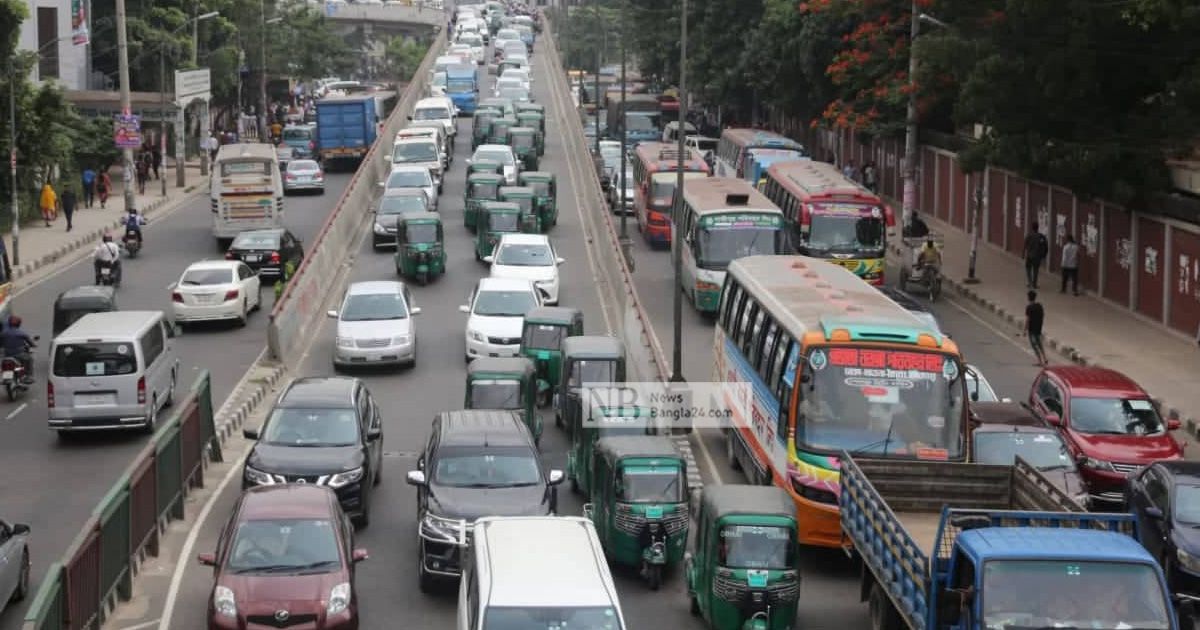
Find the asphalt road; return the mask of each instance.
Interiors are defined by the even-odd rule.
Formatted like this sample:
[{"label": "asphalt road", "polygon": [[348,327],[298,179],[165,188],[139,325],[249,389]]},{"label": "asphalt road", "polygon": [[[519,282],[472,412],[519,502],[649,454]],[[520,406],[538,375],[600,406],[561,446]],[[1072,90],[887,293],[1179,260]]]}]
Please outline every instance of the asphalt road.
[{"label": "asphalt road", "polygon": [[[465,161],[469,154],[469,118],[459,121],[460,141],[441,202],[449,258],[447,274],[426,287],[413,287],[415,303],[424,310],[417,318],[418,363],[412,370],[354,373],[366,381],[385,412],[383,482],[372,499],[372,526],[357,535],[356,546],[368,549],[371,559],[358,566],[357,587],[364,629],[407,627],[451,627],[455,624],[456,589],[450,588],[440,595],[422,595],[416,585],[415,492],[403,481],[428,437],[429,424],[437,411],[462,408],[464,369],[462,359],[465,316],[457,310],[486,269],[473,259],[471,238],[461,221]],[[567,263],[562,266],[562,303],[583,309],[589,334],[605,332],[573,190],[582,183],[572,180],[565,164],[561,132],[568,110],[551,102],[548,84],[551,78],[540,51],[533,57],[536,98],[547,105],[549,134],[542,168],[559,176],[560,221],[550,236]],[[866,607],[858,602],[857,569],[835,550],[807,549],[803,555],[803,586],[797,627],[837,629],[867,626]],[[1002,395],[1021,396],[1035,372],[1031,358],[1019,346],[950,302],[933,306],[945,326]],[[629,628],[699,628],[703,626],[689,615],[681,577],[674,571],[660,592],[650,592],[631,571],[614,570]],[[671,296],[669,252],[648,250],[635,233],[638,289],[666,351],[671,349]],[[212,582],[211,570],[199,566],[187,557],[177,602],[168,619],[171,628],[199,627],[205,615]],[[685,304],[683,321],[684,375],[690,380],[706,380],[711,363],[712,327]],[[715,434],[700,434],[699,462],[706,483],[745,482],[724,460],[724,451]],[[216,500],[210,517],[201,526],[195,552],[212,551],[219,531],[241,492],[236,478]],[[300,375],[331,375],[332,321],[326,321],[314,336],[314,345],[296,373]],[[352,280],[388,279],[396,277],[390,252],[373,252],[365,241],[353,266]],[[548,468],[564,467],[566,442],[547,416],[542,451]],[[564,484],[559,491],[561,513],[581,514],[580,502]]]},{"label": "asphalt road", "polygon": [[[36,385],[15,403],[0,402],[0,458],[7,472],[0,476],[0,494],[4,499],[2,511],[4,519],[31,525],[32,583],[38,585],[47,566],[65,551],[96,504],[149,438],[137,433],[88,433],[63,442],[47,426],[45,386],[53,302],[63,290],[94,283],[91,258],[64,269],[16,296],[13,312],[22,316],[30,332],[41,336],[41,347],[35,351]],[[145,248],[136,260],[124,259],[124,278],[118,293],[118,306],[125,310],[170,309],[169,284],[176,281],[187,265],[201,259],[222,257],[211,234],[210,202],[206,194],[145,227]],[[265,347],[267,318],[274,296],[269,286],[263,290],[263,310],[252,314],[244,329],[222,324],[191,326],[177,340],[181,366],[179,388],[189,388],[201,370],[211,371],[214,408],[218,408]],[[289,196],[285,208],[285,223],[302,241],[314,236],[351,177],[345,173],[328,176],[326,194]],[[0,616],[0,629],[18,627],[26,605],[13,605]],[[106,212],[118,217],[119,209],[81,211]]]}]

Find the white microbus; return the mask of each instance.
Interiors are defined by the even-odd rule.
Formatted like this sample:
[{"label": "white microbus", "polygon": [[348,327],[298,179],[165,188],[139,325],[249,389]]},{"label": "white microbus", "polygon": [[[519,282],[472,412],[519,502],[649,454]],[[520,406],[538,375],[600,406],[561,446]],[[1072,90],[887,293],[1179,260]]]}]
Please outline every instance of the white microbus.
[{"label": "white microbus", "polygon": [[211,175],[211,210],[213,214],[213,234],[219,240],[227,240],[246,230],[282,227],[284,204],[284,194],[279,164],[274,147],[264,143],[223,145],[218,152]]}]

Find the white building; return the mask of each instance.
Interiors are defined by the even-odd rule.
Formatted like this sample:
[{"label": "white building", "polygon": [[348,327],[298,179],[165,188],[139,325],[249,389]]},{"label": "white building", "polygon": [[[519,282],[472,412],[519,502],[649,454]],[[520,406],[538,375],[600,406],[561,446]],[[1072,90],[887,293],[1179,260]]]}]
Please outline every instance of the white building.
[{"label": "white building", "polygon": [[58,80],[66,90],[88,90],[87,80],[90,45],[74,43],[75,30],[72,23],[72,6],[81,7],[90,28],[90,2],[86,0],[26,0],[29,16],[20,27],[19,49],[39,53],[39,59],[31,76],[34,81]]}]

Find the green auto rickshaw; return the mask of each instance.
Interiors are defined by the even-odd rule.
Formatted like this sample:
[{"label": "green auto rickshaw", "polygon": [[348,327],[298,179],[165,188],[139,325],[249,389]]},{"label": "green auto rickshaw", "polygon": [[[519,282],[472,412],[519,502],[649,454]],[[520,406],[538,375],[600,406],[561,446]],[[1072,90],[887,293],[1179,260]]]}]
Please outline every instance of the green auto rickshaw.
[{"label": "green auto rickshaw", "polygon": [[588,389],[588,400],[584,401],[582,412],[576,418],[576,425],[569,429],[571,438],[567,456],[567,475],[571,482],[572,491],[587,497],[592,487],[593,459],[596,442],[601,438],[626,435],[649,435],[648,429],[654,421],[651,408],[627,404],[625,396],[626,390],[619,387]]},{"label": "green auto rickshaw", "polygon": [[562,345],[566,337],[583,335],[583,313],[576,308],[543,306],[532,309],[524,317],[521,346],[521,354],[534,361],[538,379],[539,405],[544,407],[548,405],[559,382],[562,362]]},{"label": "green auto rickshaw", "polygon": [[468,176],[464,196],[464,225],[473,232],[476,228],[480,202],[487,201],[499,201],[499,190],[505,181],[502,175],[494,173],[475,173]]},{"label": "green auto rickshaw", "polygon": [[567,432],[579,422],[576,418],[581,412],[581,387],[603,387],[603,384],[621,383],[625,382],[626,364],[626,353],[622,341],[615,337],[594,335],[568,337],[563,343],[562,364],[559,381],[554,395],[555,417],[556,427],[566,427]]},{"label": "green auto rickshaw", "polygon": [[489,134],[492,121],[503,116],[503,110],[499,107],[491,106],[493,107],[483,107],[477,108],[472,121],[472,151],[480,145],[485,144]]},{"label": "green auto rickshaw", "polygon": [[92,313],[118,311],[115,288],[111,286],[91,285],[86,285],[73,288],[63,292],[56,299],[53,305],[52,322],[52,332],[55,337],[84,316]]},{"label": "green auto rickshaw", "polygon": [[478,160],[469,163],[467,171],[469,177],[474,174],[485,173],[503,175],[503,164],[499,162],[491,160]]},{"label": "green auto rickshaw", "polygon": [[532,188],[534,192],[535,207],[539,216],[539,223],[543,232],[548,231],[550,227],[556,225],[558,214],[556,204],[556,176],[552,173],[544,171],[522,171],[517,178],[521,186]]},{"label": "green auto rickshaw", "polygon": [[522,102],[524,103],[515,104],[514,107],[517,114],[526,113],[537,113],[545,117],[545,106],[542,104],[530,102]]},{"label": "green auto rickshaw", "polygon": [[537,170],[539,158],[537,137],[538,133],[536,128],[517,126],[509,129],[509,139],[508,143],[512,148],[514,155],[521,165],[521,170]]},{"label": "green auto rickshaw", "polygon": [[471,409],[511,410],[519,413],[537,444],[542,434],[542,421],[536,410],[537,379],[533,362],[526,357],[478,357],[468,364],[464,408]]},{"label": "green auto rickshaw", "polygon": [[697,529],[693,551],[685,556],[685,581],[692,612],[704,619],[711,630],[788,630],[792,628],[797,612],[801,578],[797,569],[798,533],[795,505],[785,490],[776,486],[725,484],[705,486],[696,519]]},{"label": "green auto rickshaw", "polygon": [[543,156],[545,152],[545,121],[542,115],[535,112],[521,112],[517,114],[518,124],[522,127],[528,127],[535,130],[535,143],[538,157]]},{"label": "green auto rickshaw", "polygon": [[499,189],[499,201],[515,203],[521,208],[520,228],[521,232],[533,234],[540,233],[539,217],[535,207],[535,195],[533,189],[520,186],[506,186]]},{"label": "green auto rickshaw", "polygon": [[492,97],[480,100],[479,107],[486,107],[499,109],[502,113],[502,117],[511,117],[515,116],[515,111],[513,102],[509,99],[497,97]]},{"label": "green auto rickshaw", "polygon": [[517,122],[515,118],[506,116],[492,120],[489,128],[488,139],[484,144],[493,144],[508,145],[510,134],[512,128],[517,126]]},{"label": "green auto rickshaw", "polygon": [[420,284],[425,285],[432,276],[445,273],[446,258],[443,229],[440,215],[432,212],[407,213],[397,221],[396,239],[395,266],[398,274],[405,277],[413,278]]},{"label": "green auto rickshaw", "polygon": [[688,507],[689,492],[686,460],[674,442],[666,436],[625,435],[600,438],[594,446],[590,495],[591,502],[583,506],[584,516],[592,520],[608,560],[637,568],[651,589],[658,590],[667,567],[682,562],[686,551],[689,518]]},{"label": "green auto rickshaw", "polygon": [[507,233],[519,233],[522,210],[519,205],[511,202],[497,201],[485,201],[480,203],[477,221],[475,256],[477,260],[482,261],[484,257],[492,254],[502,234]]}]

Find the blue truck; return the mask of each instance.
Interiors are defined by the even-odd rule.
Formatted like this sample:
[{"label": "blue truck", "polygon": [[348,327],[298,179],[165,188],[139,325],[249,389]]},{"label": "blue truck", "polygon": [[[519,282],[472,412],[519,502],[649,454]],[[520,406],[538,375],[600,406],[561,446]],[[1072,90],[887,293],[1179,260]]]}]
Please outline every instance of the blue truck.
[{"label": "blue truck", "polygon": [[871,630],[1039,630],[1052,628],[1095,629],[1179,630],[1162,570],[1137,539],[1135,518],[1127,514],[1088,513],[1027,462],[1019,457],[1013,467],[945,462],[857,459],[845,452],[840,461],[840,511],[844,537],[863,562],[860,598],[868,603]]},{"label": "blue truck", "polygon": [[343,96],[331,96],[318,100],[316,104],[317,128],[317,153],[323,161],[350,161],[355,168],[363,159],[376,139],[385,116],[383,94],[369,93]]},{"label": "blue truck", "polygon": [[478,99],[479,86],[477,69],[474,65],[462,64],[456,64],[446,67],[446,93],[460,112],[466,115],[473,115],[476,110]]}]

